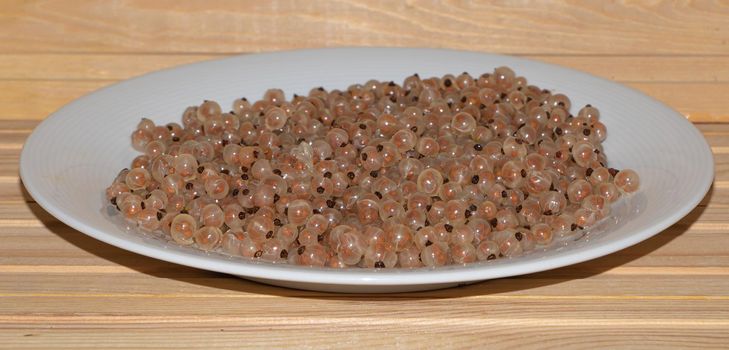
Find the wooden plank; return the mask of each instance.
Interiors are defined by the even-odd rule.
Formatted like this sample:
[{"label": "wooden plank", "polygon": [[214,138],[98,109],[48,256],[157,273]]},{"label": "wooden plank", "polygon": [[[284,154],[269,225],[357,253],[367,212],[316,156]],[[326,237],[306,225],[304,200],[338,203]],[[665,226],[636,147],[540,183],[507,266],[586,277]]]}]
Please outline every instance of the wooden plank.
[{"label": "wooden plank", "polygon": [[0,202],[10,202],[14,203],[23,202],[34,202],[34,200],[27,191],[20,180],[18,175],[0,176]]},{"label": "wooden plank", "polygon": [[15,150],[0,150],[0,182],[14,181],[13,177],[17,177],[19,173],[19,160],[20,156],[19,151]]},{"label": "wooden plank", "polygon": [[[65,266],[58,267],[68,269],[64,272],[49,272],[41,265],[38,272],[0,272],[0,298],[24,298],[41,300],[53,298],[83,298],[87,299],[124,298],[131,300],[156,299],[161,303],[171,303],[176,299],[199,299],[215,297],[219,303],[208,303],[222,310],[233,300],[254,299],[273,301],[281,296],[314,297],[328,295],[324,293],[281,288],[260,284],[235,277],[182,267],[178,269],[141,269],[135,273],[118,271],[112,267],[88,266],[85,272]],[[682,272],[669,267],[662,273],[635,273],[645,268],[631,268],[629,273],[615,273],[611,271],[589,274],[572,269],[560,274],[546,272],[487,281],[453,289],[391,295],[348,294],[344,295],[328,294],[331,299],[349,299],[366,296],[374,300],[385,300],[446,299],[450,297],[472,298],[484,301],[499,301],[511,299],[515,301],[535,302],[540,300],[625,301],[671,301],[684,300],[688,302],[715,301],[729,305],[727,274],[694,274],[689,268]],[[26,305],[4,307],[0,317],[2,323],[2,314],[22,314],[22,310],[39,312],[48,306],[38,305],[35,310]],[[69,275],[85,279],[83,284],[67,284]],[[635,284],[637,278],[649,278],[651,282],[650,288],[643,284]],[[54,312],[65,312],[69,305],[59,305]],[[113,305],[97,310],[113,313]],[[179,310],[185,313],[195,312],[190,310]],[[614,288],[605,289],[606,284]]]},{"label": "wooden plank", "polygon": [[[512,303],[515,308],[547,301],[557,304],[567,302],[585,306],[601,302],[626,305],[631,302],[636,303],[633,312],[645,311],[652,304],[681,301],[681,307],[661,310],[654,316],[659,317],[690,308],[695,310],[692,316],[726,321],[729,314],[729,295],[727,291],[728,279],[713,275],[698,275],[687,273],[641,275],[604,273],[587,276],[579,273],[556,275],[543,273],[493,280],[461,287],[427,292],[390,294],[353,294],[341,295],[288,289],[259,284],[234,277],[186,268],[188,273],[164,271],[140,271],[144,273],[110,273],[99,268],[97,272],[78,275],[73,271],[62,273],[0,273],[0,324],[8,323],[8,317],[47,312],[61,316],[72,312],[80,316],[92,316],[98,314],[124,315],[130,313],[151,319],[157,312],[170,316],[194,315],[203,316],[213,310],[217,316],[233,317],[259,314],[269,316],[278,314],[275,309],[289,307],[281,303],[282,297],[294,297],[311,299],[304,307],[319,308],[325,313],[333,314],[346,311],[335,305],[356,306],[357,301],[369,300],[373,308],[385,308],[388,302],[399,300],[437,307],[446,306],[455,298],[459,298],[466,314],[466,305],[493,304],[493,314]],[[257,310],[239,310],[233,306],[247,300],[256,300]],[[206,303],[207,309],[194,308],[170,309],[180,304]],[[53,300],[82,300],[85,308],[75,308],[73,303],[58,303]],[[33,300],[32,305],[6,301],[21,298]],[[68,283],[69,276],[78,276],[84,283]],[[635,284],[636,278],[650,279],[650,287],[644,283]],[[127,309],[118,307],[116,303],[130,305]],[[98,306],[107,300],[110,304]],[[606,290],[605,285],[613,286]]]},{"label": "wooden plank", "polygon": [[721,95],[726,96],[729,91],[729,84],[697,83],[630,83],[628,85],[641,91],[646,94],[659,100],[683,114],[691,121],[697,123],[712,123],[725,122],[729,121],[729,101]]},{"label": "wooden plank", "polygon": [[377,348],[460,349],[486,348],[509,349],[548,349],[621,348],[664,349],[668,348],[697,349],[723,348],[728,340],[724,328],[700,322],[688,327],[681,322],[670,324],[624,321],[616,319],[603,322],[585,322],[581,318],[564,321],[555,314],[555,319],[486,319],[481,322],[455,321],[449,318],[440,323],[427,319],[397,323],[370,318],[361,318],[361,322],[350,324],[348,319],[309,322],[304,317],[286,324],[273,319],[266,322],[235,324],[236,319],[198,324],[192,320],[182,325],[165,322],[139,324],[133,327],[106,326],[91,322],[83,327],[71,326],[60,327],[57,323],[40,326],[21,326],[0,330],[0,342],[13,349],[46,349],[51,345],[55,348],[98,349],[99,344],[116,349],[238,349],[243,348],[326,349]]},{"label": "wooden plank", "polygon": [[18,130],[7,130],[7,129],[0,133],[0,151],[9,152],[15,152],[20,153],[20,152],[25,141],[30,134],[30,130],[26,129]]},{"label": "wooden plank", "polygon": [[[0,90],[5,92],[0,97],[0,105],[6,106],[0,114],[0,120],[5,119],[41,120],[62,106],[84,95],[114,82],[104,80],[82,81],[46,80],[35,81],[27,80],[0,80]],[[687,116],[692,122],[724,122],[729,121],[729,100],[724,97],[729,95],[729,83],[688,83],[658,82],[656,83],[629,83],[628,85],[660,100]],[[179,116],[170,116],[170,120],[179,120]],[[230,101],[219,101],[224,105]]]},{"label": "wooden plank", "polygon": [[[0,54],[0,80],[120,80],[162,69],[184,64],[204,61],[229,56],[224,54],[89,54],[21,53],[15,54]],[[521,55],[523,57],[569,67],[587,72],[608,79],[624,82],[729,82],[729,65],[725,56],[665,56],[657,55],[641,56],[567,55]]]},{"label": "wooden plank", "polygon": [[183,3],[176,1],[77,2],[71,1],[4,1],[0,9],[0,52],[109,52],[118,53],[141,52],[147,53],[244,52],[332,46],[403,46],[446,47],[508,53],[641,54],[729,54],[729,31],[724,30],[729,12],[729,7],[721,3],[666,2],[626,3],[555,2],[531,3],[527,6],[517,3],[426,2],[422,1],[392,3],[388,1],[363,2],[349,1],[302,3],[277,0],[263,4],[256,1]]},{"label": "wooden plank", "polygon": [[0,135],[13,134],[29,134],[39,123],[39,121],[33,120],[24,120],[0,120]]},{"label": "wooden plank", "polygon": [[178,55],[160,54],[57,54],[35,53],[21,53],[19,54],[0,54],[0,79],[9,80],[121,80],[154,71],[184,64],[198,62],[210,59],[225,57],[225,55],[207,54],[182,54]]},{"label": "wooden plank", "polygon": [[[627,325],[652,334],[669,329],[685,338],[708,329],[719,335],[728,327],[729,301],[725,293],[715,296],[679,294],[687,288],[692,290],[717,282],[694,277],[650,278],[657,283],[652,289],[635,282],[635,278],[614,278],[601,276],[589,279],[569,277],[562,279],[502,279],[460,288],[441,291],[392,295],[361,295],[341,296],[274,288],[229,278],[174,278],[143,275],[111,276],[102,274],[85,276],[83,285],[67,284],[67,276],[8,276],[8,282],[0,285],[0,300],[5,304],[0,315],[0,327],[3,331],[18,330],[44,337],[55,330],[64,330],[66,334],[85,332],[92,334],[126,332],[141,334],[154,330],[162,332],[192,328],[201,332],[225,330],[239,332],[279,332],[306,331],[309,340],[320,328],[335,327],[339,330],[388,330],[388,334],[409,334],[397,330],[414,329],[424,334],[464,332],[463,341],[475,341],[465,333],[481,332],[492,333],[515,327],[522,332],[533,327],[552,332],[563,329],[572,331],[584,327],[580,332],[613,331]],[[245,339],[252,341],[271,341],[246,334]],[[287,303],[293,295],[301,302],[294,305]],[[15,292],[2,294],[6,285]],[[282,334],[277,339],[290,339]]]},{"label": "wooden plank", "polygon": [[661,82],[726,82],[729,78],[729,58],[724,56],[705,56],[699,57],[691,55],[687,56],[650,56],[634,55],[628,56],[582,55],[578,56],[562,55],[528,55],[524,57],[569,67],[608,79],[624,83]]},{"label": "wooden plank", "polygon": [[18,176],[18,165],[20,152],[25,141],[39,121],[17,120],[0,120],[0,200],[7,200],[16,201],[29,199],[25,190],[20,183]]},{"label": "wooden plank", "polygon": [[[568,326],[580,321],[594,325],[618,325],[621,319],[636,326],[666,326],[675,325],[729,329],[729,303],[725,300],[674,298],[569,298],[553,298],[536,294],[534,298],[484,293],[485,289],[462,295],[456,294],[440,298],[428,298],[425,292],[414,297],[365,295],[341,296],[319,293],[302,299],[298,305],[285,302],[289,295],[261,295],[238,293],[229,298],[214,294],[203,294],[198,297],[178,296],[167,297],[146,293],[137,297],[118,294],[63,295],[50,293],[46,296],[3,296],[3,311],[0,315],[0,330],[7,323],[39,326],[54,324],[64,327],[83,328],[85,324],[104,324],[108,327],[160,322],[166,320],[169,325],[197,322],[201,324],[223,322],[244,327],[256,324],[276,324],[285,327],[308,321],[313,325],[320,323],[328,324],[337,320],[344,326],[371,323],[394,326],[420,323],[424,326],[444,326],[450,321],[452,325],[471,326],[487,326],[492,323],[517,324],[544,323],[551,319],[554,325]],[[397,312],[393,312],[393,303],[397,303]]]},{"label": "wooden plank", "polygon": [[27,120],[43,120],[51,113],[68,103],[80,97],[111,83],[111,81],[26,81],[5,80],[0,82],[0,91],[5,91],[0,97],[0,103],[5,105],[5,112],[0,115],[0,119]]}]

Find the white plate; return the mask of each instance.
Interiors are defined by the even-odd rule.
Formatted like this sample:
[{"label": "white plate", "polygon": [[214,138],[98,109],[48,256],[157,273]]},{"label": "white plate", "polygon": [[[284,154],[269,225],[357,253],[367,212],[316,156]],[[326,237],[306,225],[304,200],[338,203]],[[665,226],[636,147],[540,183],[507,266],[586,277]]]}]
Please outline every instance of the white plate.
[{"label": "white plate", "polygon": [[[479,53],[429,49],[346,48],[284,52],[241,56],[193,64],[148,74],[107,87],[74,101],[48,117],[29,137],[22,151],[20,170],[25,187],[43,208],[66,224],[94,238],[136,253],[184,265],[236,275],[272,284],[305,289],[347,292],[385,292],[423,290],[553,269],[603,256],[638,243],[664,230],[690,212],[705,195],[713,179],[714,167],[710,148],[698,130],[682,116],[663,104],[630,88],[580,72],[549,64],[512,57]],[[602,118],[608,129],[608,138],[604,145],[611,167],[636,169],[642,180],[640,193],[619,204],[605,231],[555,249],[513,259],[498,259],[492,262],[432,269],[402,270],[372,270],[368,269],[334,270],[247,262],[176,246],[125,231],[101,213],[103,191],[120,169],[128,166],[136,152],[131,148],[129,135],[143,116],[160,123],[179,122],[185,107],[209,98],[227,105],[240,96],[259,99],[266,88],[281,87],[290,97],[293,93],[306,94],[314,86],[343,89],[352,84],[373,78],[399,81],[413,73],[429,76],[466,71],[480,74],[506,64],[535,85],[567,94],[575,107],[589,103],[599,108]]]}]

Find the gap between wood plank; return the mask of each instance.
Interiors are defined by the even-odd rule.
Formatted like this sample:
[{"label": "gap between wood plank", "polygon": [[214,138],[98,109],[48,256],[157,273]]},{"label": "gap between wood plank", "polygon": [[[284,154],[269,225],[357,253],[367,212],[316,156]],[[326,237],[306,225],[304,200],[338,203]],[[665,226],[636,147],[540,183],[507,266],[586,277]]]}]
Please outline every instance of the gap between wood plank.
[{"label": "gap between wood plank", "polygon": [[[375,315],[370,317],[361,316],[357,317],[302,317],[298,316],[282,317],[266,316],[254,322],[261,322],[263,318],[266,323],[281,325],[329,325],[334,324],[361,325],[365,327],[371,327],[375,316],[377,326],[384,326],[388,325],[397,326],[406,323],[415,328],[421,326],[440,326],[444,327],[467,326],[511,325],[516,326],[543,326],[547,327],[564,326],[643,326],[718,327],[723,328],[729,326],[729,320],[715,319],[662,318],[571,318],[550,316],[541,318],[531,317],[518,318],[488,317],[442,317],[438,315],[431,317],[398,316],[388,317]],[[225,323],[242,325],[252,322],[251,317],[207,316],[91,316],[80,315],[70,316],[60,315],[56,316],[34,315],[9,315],[0,317],[0,324],[84,324],[92,326],[96,324],[128,324],[151,323],[174,324]],[[511,297],[484,296],[493,299],[511,299]]]}]

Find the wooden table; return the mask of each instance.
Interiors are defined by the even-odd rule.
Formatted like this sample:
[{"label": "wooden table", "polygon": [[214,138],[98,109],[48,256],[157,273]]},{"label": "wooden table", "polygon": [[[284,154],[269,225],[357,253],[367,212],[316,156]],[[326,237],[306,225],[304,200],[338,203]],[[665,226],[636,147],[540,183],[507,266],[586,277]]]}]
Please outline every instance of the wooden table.
[{"label": "wooden table", "polygon": [[[697,2],[681,3],[547,2],[526,7],[458,2],[304,2],[150,1],[7,1],[0,3],[0,348],[190,348],[286,347],[295,348],[383,348],[566,347],[729,347],[729,123],[729,8],[726,3]],[[486,282],[466,287],[431,292],[389,295],[337,295],[282,289],[154,260],[101,243],[70,228],[43,211],[24,190],[18,178],[18,158],[23,142],[39,121],[64,104],[97,88],[140,74],[175,65],[243,53],[310,47],[361,45],[443,47],[505,53],[557,63],[625,83],[671,105],[696,124],[714,149],[717,176],[712,190],[695,210],[669,229],[640,244],[599,259],[553,271]]]}]

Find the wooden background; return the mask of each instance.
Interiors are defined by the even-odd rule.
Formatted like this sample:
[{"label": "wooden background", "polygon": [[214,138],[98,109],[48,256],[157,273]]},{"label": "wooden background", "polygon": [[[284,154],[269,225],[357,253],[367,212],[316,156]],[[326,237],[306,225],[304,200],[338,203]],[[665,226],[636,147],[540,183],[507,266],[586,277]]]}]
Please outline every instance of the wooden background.
[{"label": "wooden background", "polygon": [[[721,348],[729,345],[729,50],[729,3],[725,1],[604,1],[522,1],[487,3],[468,1],[319,1],[31,1],[5,0],[0,2],[0,348],[113,348],[366,347],[402,348],[561,347]],[[653,239],[600,259],[543,273],[486,282],[467,287],[431,292],[390,295],[337,295],[282,289],[149,259],[100,243],[62,224],[41,209],[24,190],[18,178],[18,158],[24,140],[40,120],[69,101],[110,83],[163,68],[236,54],[304,48],[339,46],[405,46],[455,48],[524,56],[575,68],[630,85],[672,106],[698,125],[715,151],[716,180],[712,191],[692,213]]]}]

